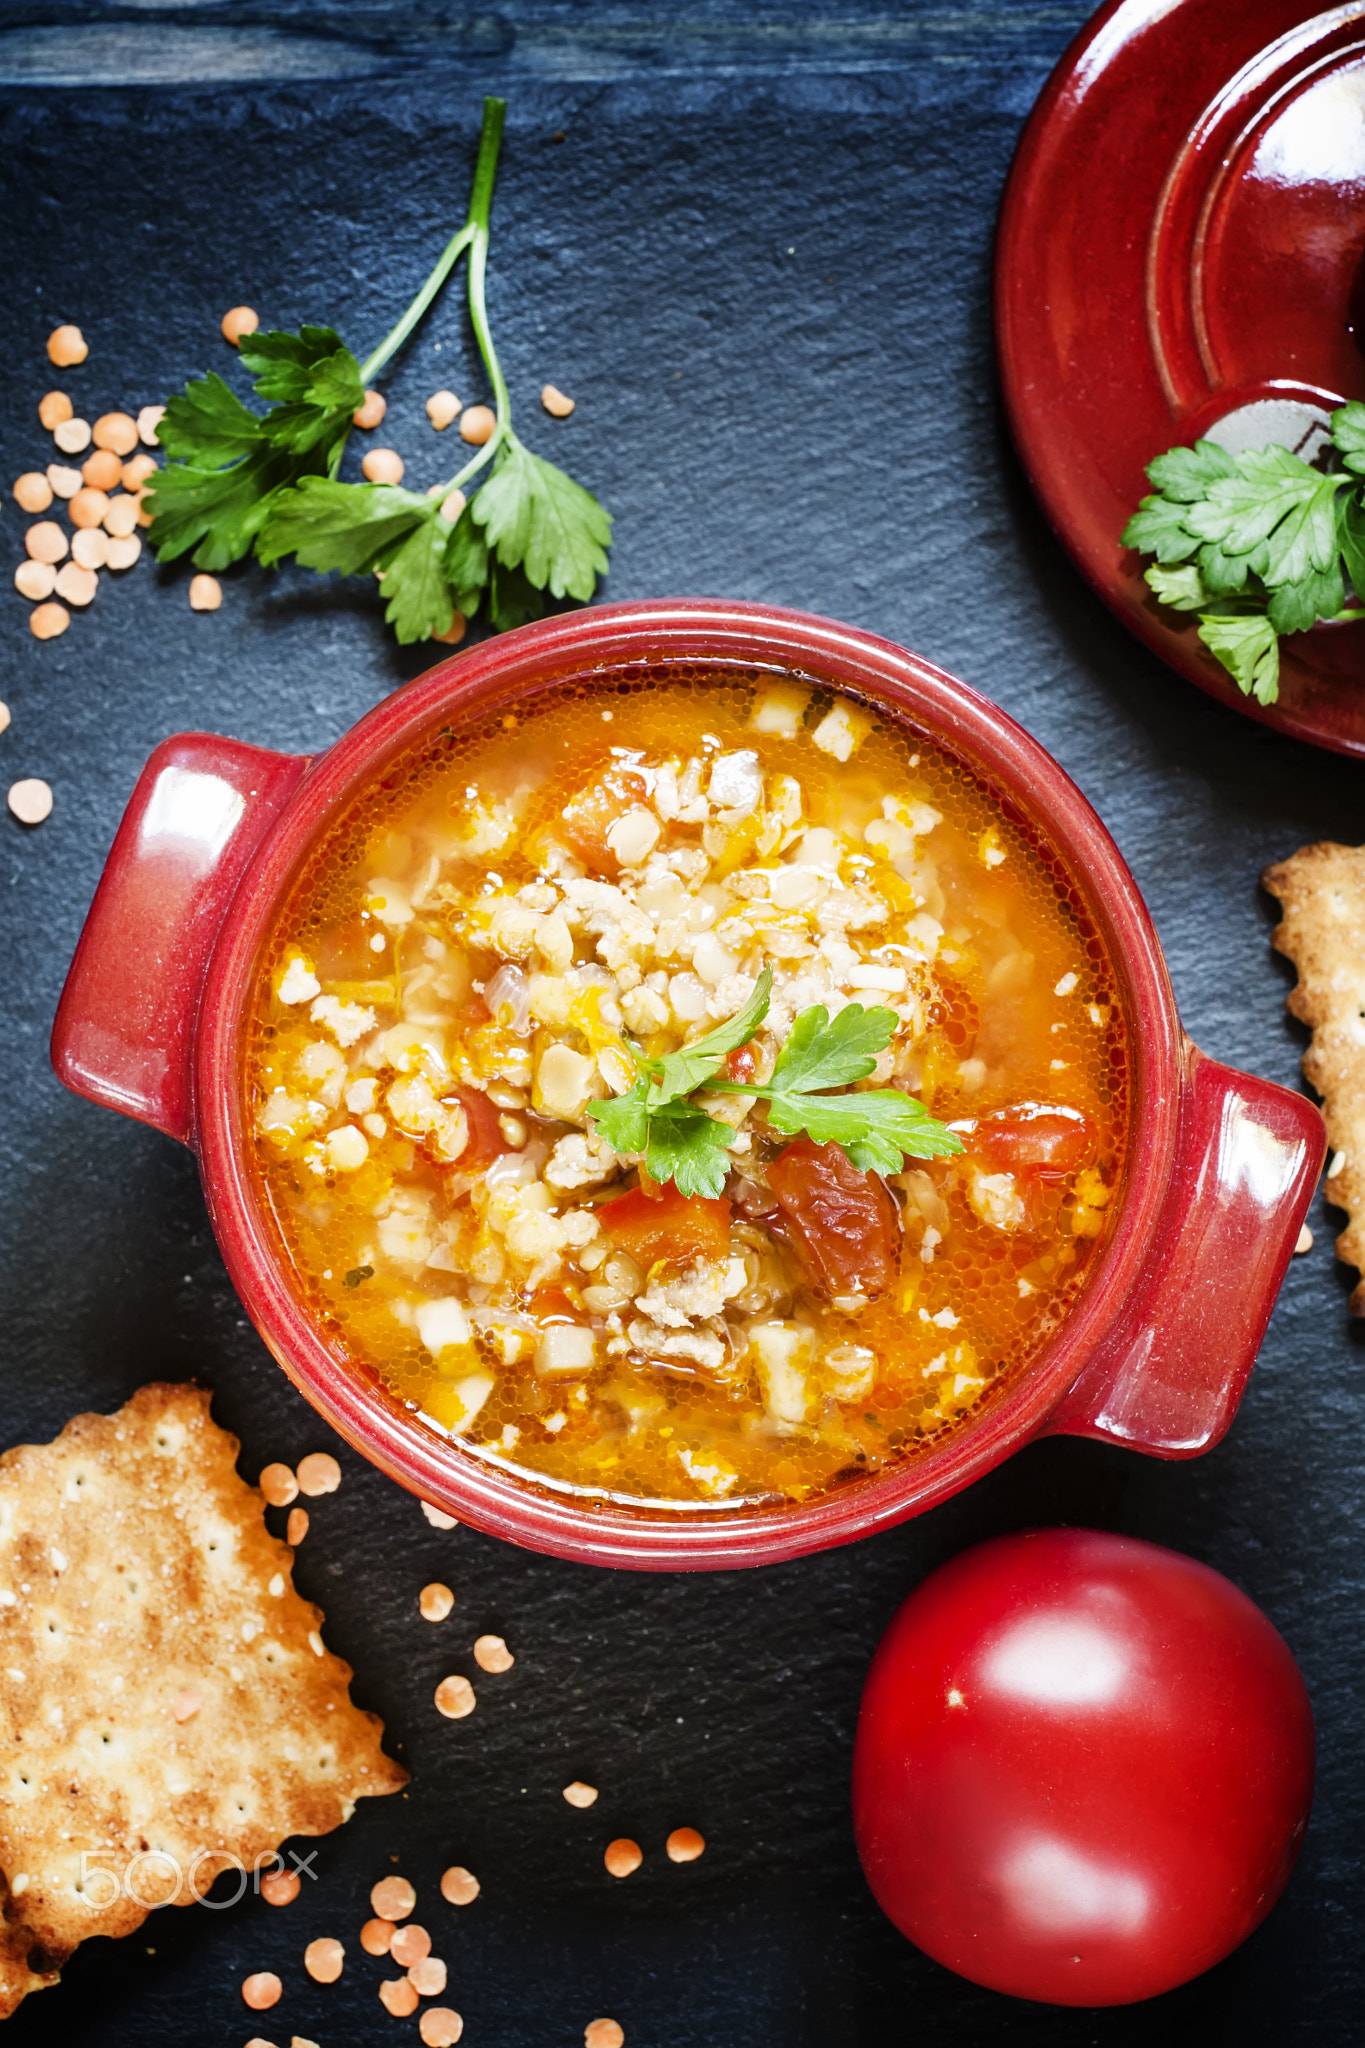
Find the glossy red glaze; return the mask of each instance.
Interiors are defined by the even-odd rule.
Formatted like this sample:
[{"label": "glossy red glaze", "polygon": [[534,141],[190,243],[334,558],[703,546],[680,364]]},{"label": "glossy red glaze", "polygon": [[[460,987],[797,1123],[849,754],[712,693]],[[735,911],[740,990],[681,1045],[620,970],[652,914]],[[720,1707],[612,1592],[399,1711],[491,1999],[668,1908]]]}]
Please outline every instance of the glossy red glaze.
[{"label": "glossy red glaze", "polygon": [[1127,2003],[1164,1992],[1209,1968],[1250,1935],[1281,1894],[1296,1859],[1312,1800],[1315,1741],[1309,1694],[1289,1649],[1267,1618],[1226,1578],[1189,1558],[1146,1542],[1083,1530],[1054,1528],[980,1544],[937,1570],[905,1601],[879,1646],[864,1691],[854,1755],[853,1802],[856,1841],[872,1891],[894,1924],[932,1957],[975,1982],[1024,1998],[1084,2007]]},{"label": "glossy red glaze", "polygon": [[[1118,544],[1127,519],[1146,490],[1145,465],[1169,446],[1194,440],[1246,405],[1310,404],[1321,411],[1365,393],[1360,337],[1365,316],[1365,215],[1358,200],[1365,173],[1365,6],[1340,7],[1309,18],[1298,0],[1116,0],[1101,9],[1062,59],[1025,128],[1005,194],[996,248],[996,343],[1009,419],[1025,468],[1058,534],[1099,593],[1146,643],[1208,693],[1280,730],[1343,752],[1365,753],[1365,624],[1320,627],[1282,642],[1280,701],[1267,709],[1246,698],[1197,640],[1195,624],[1157,606],[1142,578],[1143,560]],[[1284,415],[1263,411],[1246,419],[1240,446],[1296,438]]]},{"label": "glossy red glaze", "polygon": [[[1192,1455],[1216,1441],[1235,1409],[1322,1163],[1322,1121],[1303,1097],[1205,1060],[1181,1033],[1155,934],[1123,860],[1089,805],[1050,757],[1001,710],[916,656],[851,628],[776,608],[682,600],[595,609],[524,628],[448,659],[376,709],[308,767],[280,756],[267,776],[257,750],[197,735],[171,743],[224,793],[253,788],[215,879],[202,833],[192,857],[171,854],[139,826],[181,755],[160,750],[143,774],[94,901],[53,1029],[53,1064],[76,1091],[182,1135],[187,1107],[213,1224],[232,1278],[258,1329],[294,1383],[360,1451],[424,1498],[491,1532],[571,1558],[645,1568],[725,1568],[806,1554],[892,1524],[947,1497],[1048,1428],[1103,1436],[1166,1456]],[[1121,975],[1134,1055],[1134,1112],[1140,1131],[1117,1223],[1081,1299],[1044,1354],[955,1435],[904,1466],[810,1504],[771,1513],[605,1510],[509,1477],[428,1430],[335,1352],[303,1307],[253,1179],[242,1121],[241,1036],[256,962],[294,877],[321,830],[419,736],[454,717],[474,717],[573,677],[594,676],[605,690],[661,661],[786,667],[838,683],[964,756],[1015,814],[1051,843],[1077,881]],[[199,964],[144,1013],[167,1035],[128,1080],[134,1053],[125,1030],[101,1065],[103,1015],[142,1016],[132,983],[152,978],[147,964],[192,957]],[[193,839],[200,810],[187,805],[183,831]]]}]

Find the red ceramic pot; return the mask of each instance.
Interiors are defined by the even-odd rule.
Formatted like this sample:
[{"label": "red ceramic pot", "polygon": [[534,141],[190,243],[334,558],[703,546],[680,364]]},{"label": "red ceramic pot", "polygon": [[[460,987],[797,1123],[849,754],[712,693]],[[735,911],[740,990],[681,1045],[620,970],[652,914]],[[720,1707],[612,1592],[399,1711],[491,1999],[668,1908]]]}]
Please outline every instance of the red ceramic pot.
[{"label": "red ceramic pot", "polygon": [[[326,753],[309,761],[198,733],[170,738],[148,760],[120,827],[64,989],[51,1046],[57,1074],[75,1091],[155,1126],[196,1151],[212,1221],[233,1282],[266,1344],[305,1397],[363,1454],[423,1498],[491,1533],[572,1559],[639,1568],[728,1568],[796,1557],[885,1528],[943,1500],[1042,1433],[1078,1433],[1169,1458],[1197,1455],[1219,1440],[1235,1411],[1321,1166],[1325,1138],[1318,1112],[1299,1095],[1205,1059],[1182,1032],[1154,930],[1122,858],[1091,807],[1052,759],[1007,715],[960,683],[900,648],[840,624],[761,606],[694,601],[603,607],[530,626],[451,658],[377,707]],[[770,1512],[695,1508],[626,1511],[586,1505],[544,1482],[517,1482],[434,1432],[336,1353],[302,1305],[250,1170],[241,1083],[241,1038],[257,959],[307,852],[337,813],[427,731],[589,674],[608,687],[658,661],[794,670],[855,694],[967,759],[1007,810],[1058,851],[1105,940],[1122,984],[1133,1056],[1134,1142],[1116,1225],[1074,1310],[1032,1367],[946,1440],[898,1467],[812,1503]]]}]

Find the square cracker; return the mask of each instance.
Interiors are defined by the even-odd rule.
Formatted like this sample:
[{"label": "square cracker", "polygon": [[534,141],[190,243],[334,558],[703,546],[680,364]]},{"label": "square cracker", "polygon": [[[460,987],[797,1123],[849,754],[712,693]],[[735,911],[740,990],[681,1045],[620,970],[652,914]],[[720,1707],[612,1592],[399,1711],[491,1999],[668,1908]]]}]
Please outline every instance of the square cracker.
[{"label": "square cracker", "polygon": [[[1294,963],[1300,980],[1286,1000],[1289,1011],[1312,1029],[1313,1039],[1301,1062],[1304,1075],[1323,1100],[1324,1119],[1335,1155],[1324,1190],[1331,1203],[1346,1210],[1351,1221],[1335,1242],[1339,1258],[1365,1272],[1365,850],[1322,841],[1265,870],[1262,885],[1281,902],[1285,915],[1271,942]],[[1365,1284],[1362,1280],[1350,1298],[1351,1313],[1365,1317]]]},{"label": "square cracker", "polygon": [[292,1551],[265,1528],[263,1496],[235,1473],[238,1441],[210,1421],[208,1392],[192,1386],[150,1384],[113,1416],[77,1415],[52,1444],[15,1447],[0,1459],[0,2018],[47,1983],[84,1937],[130,1933],[157,1903],[191,1904],[223,1869],[252,1868],[289,1836],[325,1834],[350,1817],[357,1797],[397,1791],[408,1774],[381,1751],[382,1723],[349,1702],[350,1668],[323,1646],[320,1612],[292,1589]]}]

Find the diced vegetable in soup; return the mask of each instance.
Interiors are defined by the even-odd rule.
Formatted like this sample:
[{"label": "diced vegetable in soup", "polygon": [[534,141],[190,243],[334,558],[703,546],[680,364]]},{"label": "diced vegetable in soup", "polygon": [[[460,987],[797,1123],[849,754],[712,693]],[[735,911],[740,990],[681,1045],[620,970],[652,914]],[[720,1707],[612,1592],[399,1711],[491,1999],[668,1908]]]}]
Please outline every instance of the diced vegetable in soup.
[{"label": "diced vegetable in soup", "polygon": [[729,675],[570,687],[424,743],[330,831],[301,877],[260,971],[245,1082],[265,1201],[330,1343],[469,1452],[602,1500],[692,1502],[715,1508],[803,1500],[917,1454],[1027,1366],[1073,1305],[1116,1213],[1126,1134],[1126,1039],[1114,973],[1076,886],[960,761],[851,701],[805,683]]}]

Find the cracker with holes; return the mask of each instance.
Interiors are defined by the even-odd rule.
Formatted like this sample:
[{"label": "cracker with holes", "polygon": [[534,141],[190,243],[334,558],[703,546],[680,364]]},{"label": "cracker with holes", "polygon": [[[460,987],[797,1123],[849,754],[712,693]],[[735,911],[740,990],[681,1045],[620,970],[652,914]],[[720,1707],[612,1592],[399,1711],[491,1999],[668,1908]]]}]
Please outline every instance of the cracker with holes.
[{"label": "cracker with holes", "polygon": [[[1290,1012],[1313,1029],[1313,1040],[1302,1061],[1304,1075],[1323,1100],[1323,1113],[1334,1155],[1325,1190],[1331,1202],[1347,1211],[1351,1221],[1335,1243],[1339,1258],[1365,1273],[1365,849],[1324,842],[1309,846],[1264,872],[1261,882],[1283,907],[1285,917],[1272,936],[1272,943],[1294,963],[1300,979],[1286,1000]],[[1351,1295],[1350,1312],[1365,1317],[1364,1280]]]},{"label": "cracker with holes", "polygon": [[327,1833],[349,1817],[358,1797],[397,1791],[407,1774],[381,1751],[382,1724],[349,1702],[349,1668],[323,1646],[320,1613],[292,1590],[290,1550],[265,1528],[262,1495],[236,1475],[237,1440],[211,1422],[207,1391],[153,1383],[112,1416],[78,1415],[52,1444],[13,1448],[0,1461],[0,2018],[47,1983],[87,1935],[127,1935],[160,1903],[192,1904],[223,1870],[263,1866],[286,1837]]}]

